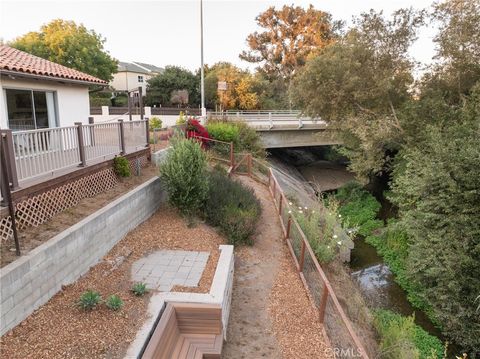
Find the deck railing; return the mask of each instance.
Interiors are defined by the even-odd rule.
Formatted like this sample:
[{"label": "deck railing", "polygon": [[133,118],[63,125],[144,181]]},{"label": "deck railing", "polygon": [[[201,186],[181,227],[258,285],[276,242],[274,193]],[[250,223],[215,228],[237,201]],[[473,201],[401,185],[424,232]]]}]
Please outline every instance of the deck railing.
[{"label": "deck railing", "polygon": [[149,141],[148,124],[148,119],[144,120],[110,123],[90,124],[75,123],[75,126],[53,128],[21,131],[0,130],[1,134],[7,145],[8,171],[7,177],[10,187],[15,189],[27,181],[34,180],[47,176],[52,178],[57,173],[78,166],[86,166],[102,160],[110,159],[117,155],[131,153],[148,146]]}]

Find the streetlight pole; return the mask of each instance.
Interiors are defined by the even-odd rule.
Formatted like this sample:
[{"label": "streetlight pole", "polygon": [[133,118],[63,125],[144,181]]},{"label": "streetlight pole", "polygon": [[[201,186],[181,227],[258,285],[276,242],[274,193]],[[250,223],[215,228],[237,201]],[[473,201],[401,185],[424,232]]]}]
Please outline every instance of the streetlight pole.
[{"label": "streetlight pole", "polygon": [[203,37],[203,0],[200,0],[200,16],[201,38],[201,114],[204,119],[206,116],[205,100],[204,77],[204,58]]}]

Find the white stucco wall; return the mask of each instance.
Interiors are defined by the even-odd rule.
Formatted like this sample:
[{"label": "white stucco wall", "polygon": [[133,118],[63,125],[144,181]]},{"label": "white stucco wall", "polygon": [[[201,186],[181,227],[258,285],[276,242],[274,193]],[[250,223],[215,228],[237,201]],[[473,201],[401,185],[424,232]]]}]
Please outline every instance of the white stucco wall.
[{"label": "white stucco wall", "polygon": [[54,81],[38,81],[36,80],[1,78],[0,83],[1,92],[0,97],[0,128],[8,128],[6,101],[4,91],[5,88],[26,89],[52,91],[56,92],[56,102],[58,123],[61,127],[66,126],[70,126],[77,122],[88,123],[88,118],[90,115],[90,109],[88,87],[81,85],[62,83]]},{"label": "white stucco wall", "polygon": [[[143,93],[145,96],[146,92],[147,80],[151,78],[151,76],[147,74],[127,71],[127,72],[119,72],[114,75],[113,79],[110,83],[111,86],[117,90],[121,91],[132,90],[142,86]],[[138,82],[138,76],[143,76],[144,80],[143,83]]]}]

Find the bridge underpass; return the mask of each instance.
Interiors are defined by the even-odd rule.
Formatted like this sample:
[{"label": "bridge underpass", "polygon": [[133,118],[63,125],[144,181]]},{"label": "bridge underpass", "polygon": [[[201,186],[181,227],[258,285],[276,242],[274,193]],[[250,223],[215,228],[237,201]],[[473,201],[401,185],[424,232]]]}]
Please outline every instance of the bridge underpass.
[{"label": "bridge underpass", "polygon": [[265,148],[309,147],[314,146],[336,145],[341,143],[334,130],[328,127],[327,123],[321,119],[305,117],[298,111],[229,111],[221,113],[215,111],[208,114],[210,119],[216,118],[228,121],[241,121],[256,129],[260,136],[263,144]]}]

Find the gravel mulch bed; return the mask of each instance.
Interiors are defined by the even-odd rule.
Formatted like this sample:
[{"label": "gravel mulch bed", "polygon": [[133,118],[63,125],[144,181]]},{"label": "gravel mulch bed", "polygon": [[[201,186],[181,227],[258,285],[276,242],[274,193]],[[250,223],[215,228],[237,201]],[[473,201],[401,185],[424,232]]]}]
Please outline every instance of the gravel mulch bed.
[{"label": "gravel mulch bed", "polygon": [[[198,224],[190,229],[184,220],[172,209],[163,207],[148,220],[131,232],[112,249],[102,262],[91,268],[89,272],[73,284],[65,287],[48,302],[20,324],[0,339],[0,358],[49,358],[121,358],[146,318],[149,296],[135,297],[130,293],[131,283],[131,266],[133,262],[156,250],[165,249],[176,249],[202,251],[207,251],[211,253],[197,291],[209,292],[219,254],[218,247],[225,240],[213,229],[203,224]],[[89,289],[98,290],[104,299],[113,294],[119,295],[124,302],[123,308],[117,312],[112,311],[102,305],[90,312],[83,311],[75,305],[81,293]]]},{"label": "gravel mulch bed", "polygon": [[327,344],[328,342],[323,335],[322,326],[319,322],[318,317],[318,311],[314,309],[298,274],[288,251],[285,246],[281,260],[281,268],[276,278],[270,295],[269,310],[272,320],[274,333],[279,343],[283,358],[308,359],[314,358],[318,359],[325,358],[333,358],[333,352]]}]

